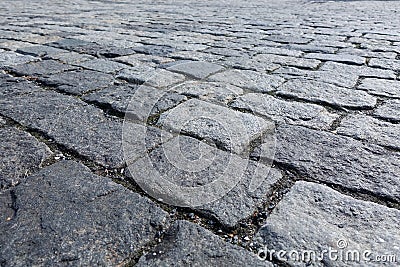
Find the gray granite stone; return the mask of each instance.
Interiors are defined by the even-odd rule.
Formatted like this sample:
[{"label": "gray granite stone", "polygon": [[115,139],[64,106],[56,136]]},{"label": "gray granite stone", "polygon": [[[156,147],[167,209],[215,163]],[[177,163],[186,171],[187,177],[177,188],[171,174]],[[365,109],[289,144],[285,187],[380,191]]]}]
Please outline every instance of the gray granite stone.
[{"label": "gray granite stone", "polygon": [[115,73],[123,69],[128,67],[127,65],[113,61],[104,59],[91,59],[93,60],[82,61],[84,62],[75,63],[75,65],[88,69],[106,73]]},{"label": "gray granite stone", "polygon": [[368,67],[366,66],[357,66],[340,63],[334,62],[327,62],[321,66],[319,70],[328,71],[334,73],[347,75],[352,74],[357,75],[363,77],[370,77],[388,79],[395,79],[396,75],[394,71]]},{"label": "gray granite stone", "polygon": [[14,52],[8,51],[4,52],[1,52],[0,55],[0,68],[9,67],[14,66],[19,64],[23,64],[40,60],[39,58],[27,55],[22,55]]},{"label": "gray granite stone", "polygon": [[314,59],[299,58],[295,57],[277,55],[269,54],[260,54],[254,57],[257,61],[269,63],[270,62],[278,64],[285,66],[289,66],[305,68],[314,69],[318,67],[321,62],[321,61]]},{"label": "gray granite stone", "polygon": [[170,89],[178,93],[189,96],[198,98],[201,100],[210,101],[214,101],[226,104],[232,100],[239,95],[243,94],[243,90],[239,87],[232,85],[224,83],[216,82],[208,82],[190,81],[176,86]]},{"label": "gray granite stone", "polygon": [[400,122],[400,100],[389,100],[384,103],[384,104],[380,106],[374,111],[373,115],[377,117],[395,122]]},{"label": "gray granite stone", "polygon": [[51,57],[60,55],[64,54],[68,52],[67,50],[60,49],[48,46],[42,45],[39,45],[35,46],[31,46],[17,49],[16,52],[23,54],[39,57]]},{"label": "gray granite stone", "polygon": [[353,90],[325,83],[302,79],[295,79],[287,82],[278,88],[277,94],[283,96],[295,98],[317,103],[328,104],[332,106],[348,108],[356,108],[360,109],[373,108],[377,102],[376,98],[362,91]]},{"label": "gray granite stone", "polygon": [[0,130],[0,136],[3,136],[0,140],[0,153],[2,156],[0,160],[0,188],[3,189],[18,184],[33,172],[37,171],[41,166],[42,164],[52,153],[48,147],[43,143],[41,143],[31,135],[16,128],[12,127],[2,127]]},{"label": "gray granite stone", "polygon": [[158,245],[147,254],[143,255],[136,266],[226,266],[274,266],[270,263],[261,261],[252,253],[242,248],[225,242],[220,238],[209,231],[195,224],[185,221],[176,221],[167,232],[162,243]]},{"label": "gray granite stone", "polygon": [[333,122],[338,116],[327,111],[324,107],[317,105],[290,101],[286,101],[278,99],[269,95],[266,95],[254,93],[250,93],[239,97],[229,106],[236,108],[248,110],[260,115],[268,117],[278,123],[288,123],[290,124],[307,126],[312,128],[321,129],[328,129]]},{"label": "gray granite stone", "polygon": [[369,61],[368,65],[371,67],[374,67],[391,70],[400,71],[400,60],[383,58],[373,58]]},{"label": "gray granite stone", "polygon": [[69,71],[61,73],[51,75],[41,78],[40,81],[49,86],[55,87],[59,90],[65,92],[78,95],[84,93],[104,88],[110,85],[114,82],[114,78],[112,75],[94,71],[88,70],[81,70],[79,71]]},{"label": "gray granite stone", "polygon": [[70,161],[62,161],[46,168],[31,176],[27,180],[10,191],[3,192],[0,204],[3,208],[11,203],[14,213],[9,217],[1,217],[0,226],[0,256],[2,263],[7,266],[58,265],[98,265],[107,266],[120,264],[132,253],[139,251],[141,247],[152,241],[160,229],[165,223],[167,213],[150,201],[136,193],[130,191],[106,178],[92,174],[88,168],[76,162]]},{"label": "gray granite stone", "polygon": [[188,61],[180,63],[181,62],[179,62],[167,68],[168,70],[185,74],[193,77],[199,79],[203,79],[210,75],[215,73],[224,69],[222,66],[213,63],[197,61]]},{"label": "gray granite stone", "polygon": [[354,138],[363,140],[399,150],[400,150],[400,125],[387,122],[379,120],[369,116],[361,115],[351,115],[344,118],[341,122],[340,127],[336,130],[340,134],[350,136]]},{"label": "gray granite stone", "polygon": [[[281,177],[279,171],[253,161],[244,159],[232,154],[218,149],[190,137],[180,136],[165,143],[151,152],[148,157],[142,158],[127,166],[133,178],[142,188],[153,197],[169,204],[190,207],[215,218],[224,226],[233,227],[237,225],[239,221],[251,216],[256,208],[264,201],[266,196]],[[163,179],[173,184],[162,184]],[[222,185],[218,185],[218,181],[223,181]]]},{"label": "gray granite stone", "polygon": [[305,58],[320,59],[318,60],[328,61],[332,61],[357,65],[364,65],[366,62],[366,58],[355,55],[345,54],[334,54],[314,53],[310,53],[305,55]]},{"label": "gray granite stone", "polygon": [[[358,265],[371,266],[381,266],[383,262],[375,262],[377,256],[386,255],[398,255],[400,251],[398,245],[400,238],[398,228],[400,213],[397,209],[393,209],[367,201],[358,200],[340,193],[326,186],[308,182],[299,181],[294,185],[277,206],[267,220],[266,224],[258,231],[257,238],[265,246],[263,250],[269,250],[273,255],[291,266],[354,266]],[[286,252],[278,255],[279,250]],[[291,250],[298,253],[291,254]],[[386,264],[396,264],[394,262]]]},{"label": "gray granite stone", "polygon": [[66,71],[75,69],[77,67],[75,67],[52,60],[44,60],[46,61],[34,62],[25,64],[21,64],[13,66],[7,68],[7,70],[11,71],[11,72],[21,76],[40,77],[40,76],[49,75]]},{"label": "gray granite stone", "polygon": [[365,78],[367,79],[363,79],[361,83],[358,87],[358,89],[360,89],[368,91],[368,93],[380,96],[383,96],[396,98],[400,98],[400,81],[392,80],[381,79],[371,78]]},{"label": "gray granite stone", "polygon": [[218,73],[209,77],[209,80],[218,82],[229,83],[238,87],[247,88],[254,91],[259,92],[269,92],[274,90],[284,82],[283,78],[254,71],[246,70],[229,70],[222,72]]},{"label": "gray granite stone", "polygon": [[202,138],[206,138],[215,142],[225,149],[239,154],[248,152],[250,143],[261,136],[265,132],[273,127],[273,123],[253,115],[236,111],[217,105],[195,99],[191,99],[162,114],[157,123],[165,129],[172,130],[176,132],[182,132]]},{"label": "gray granite stone", "polygon": [[397,152],[390,152],[380,147],[371,145],[367,146],[361,142],[349,137],[335,135],[331,133],[313,130],[298,126],[280,126],[277,130],[276,134],[277,138],[276,146],[275,161],[287,167],[293,168],[298,171],[300,175],[304,176],[320,181],[341,186],[355,191],[368,193],[377,196],[399,202],[400,198],[399,192],[400,154]]}]

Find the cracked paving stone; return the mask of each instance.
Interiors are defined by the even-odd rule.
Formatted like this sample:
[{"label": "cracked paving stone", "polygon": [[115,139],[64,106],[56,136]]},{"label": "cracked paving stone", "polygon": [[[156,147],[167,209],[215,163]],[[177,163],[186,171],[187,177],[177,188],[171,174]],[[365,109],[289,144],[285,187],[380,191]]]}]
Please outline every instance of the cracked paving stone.
[{"label": "cracked paving stone", "polygon": [[278,64],[285,66],[289,66],[296,67],[313,69],[317,68],[321,62],[321,61],[314,59],[299,58],[295,57],[285,56],[270,54],[260,54],[256,56],[255,55],[254,59],[260,62],[263,62],[270,63],[270,62]]},{"label": "cracked paving stone", "polygon": [[333,73],[346,75],[353,74],[359,76],[366,77],[370,77],[388,79],[396,79],[396,75],[394,71],[368,67],[366,66],[357,66],[340,63],[334,62],[326,62],[321,66],[319,70],[324,71],[328,71]]},{"label": "cracked paving stone", "polygon": [[323,107],[319,105],[288,101],[281,100],[268,95],[254,93],[250,93],[239,97],[229,106],[236,108],[250,110],[256,113],[267,117],[279,123],[286,123],[306,126],[318,129],[328,129],[334,120],[338,118],[338,115],[330,113]]},{"label": "cracked paving stone", "polygon": [[[321,254],[329,249],[339,251],[339,254],[331,254],[336,256],[351,251],[359,251],[362,266],[364,251],[368,251],[371,261],[377,255],[398,255],[400,251],[398,245],[400,238],[398,227],[400,223],[400,214],[399,210],[380,205],[372,202],[360,200],[342,194],[326,186],[304,181],[298,181],[282,199],[257,234],[256,239],[270,250],[281,251],[312,251],[316,253],[315,257],[322,257],[320,261],[312,262],[312,266],[353,266],[344,257],[329,257],[329,253]],[[283,261],[291,266],[308,266],[307,259],[298,262],[287,253],[281,257]],[[371,262],[367,264],[367,266],[383,264]]]},{"label": "cracked paving stone", "polygon": [[142,256],[136,266],[216,266],[268,266],[273,267],[272,263],[260,261],[256,255],[238,246],[233,245],[226,242],[211,232],[193,223],[181,220],[175,222],[166,233],[163,241],[148,253]]},{"label": "cracked paving stone", "polygon": [[87,53],[95,55],[97,54],[97,51],[101,49],[101,46],[95,43],[89,42],[82,40],[71,38],[67,38],[65,39],[57,40],[57,41],[45,44],[47,45],[63,49],[80,53]]},{"label": "cracked paving stone", "polygon": [[31,46],[17,49],[16,52],[23,54],[40,57],[49,57],[58,56],[69,52],[66,50],[56,48],[48,46],[40,45],[36,45],[38,46]]},{"label": "cracked paving stone", "polygon": [[400,71],[400,60],[393,59],[379,58],[373,58],[369,61],[368,65],[371,67],[374,67],[392,70],[399,71]]},{"label": "cracked paving stone", "polygon": [[265,74],[254,71],[246,70],[226,70],[228,71],[221,72],[213,75],[208,78],[209,80],[218,82],[229,83],[236,86],[249,89],[258,92],[269,92],[274,90],[278,87],[285,81],[283,78],[272,75]]},{"label": "cracked paving stone", "polygon": [[353,64],[358,65],[363,65],[366,63],[366,59],[363,57],[347,54],[330,54],[314,53],[310,53],[305,55],[305,58],[309,58],[321,60],[326,61],[333,61],[337,62]]},{"label": "cracked paving stone", "polygon": [[380,96],[392,97],[396,98],[400,98],[400,81],[371,78],[365,78],[367,79],[363,79],[361,83],[358,87],[358,89],[360,89],[368,91],[368,93]]},{"label": "cracked paving stone", "polygon": [[374,111],[373,115],[377,117],[395,122],[400,122],[400,100],[387,100],[383,105],[379,107]]},{"label": "cracked paving stone", "polygon": [[391,152],[381,147],[372,145],[364,145],[362,142],[349,137],[336,135],[331,133],[308,129],[300,126],[294,126],[287,125],[278,127],[276,135],[277,139],[276,144],[276,151],[274,160],[278,163],[296,170],[301,175],[324,182],[331,184],[339,185],[354,191],[363,192],[395,201],[400,203],[400,175],[400,153],[396,152]]},{"label": "cracked paving stone", "polygon": [[262,72],[266,72],[266,71],[270,72],[276,70],[280,68],[280,66],[281,65],[270,62],[260,61],[253,57],[245,57],[241,56],[243,57],[231,57],[227,58],[222,61],[224,64],[236,69],[241,69],[257,71]]},{"label": "cracked paving stone", "polygon": [[51,75],[40,78],[40,81],[49,86],[55,87],[59,90],[65,92],[73,94],[80,94],[92,91],[101,89],[110,85],[114,83],[114,78],[112,75],[90,70],[77,70],[75,71],[69,71],[61,73]]},{"label": "cracked paving stone", "polygon": [[287,82],[278,88],[277,95],[300,99],[317,103],[321,103],[339,107],[358,109],[364,109],[373,108],[377,102],[376,98],[362,91],[354,90],[325,83],[303,79],[295,79]]},{"label": "cracked paving stone", "polygon": [[326,53],[335,53],[338,49],[338,48],[322,46],[320,46],[309,44],[288,44],[281,47],[286,49],[293,50],[298,50],[306,52]]},{"label": "cracked paving stone", "polygon": [[27,55],[24,55],[9,51],[6,52],[0,52],[0,68],[9,67],[10,67],[21,64],[25,64],[31,62],[38,61],[41,59],[39,58]]},{"label": "cracked paving stone", "polygon": [[195,99],[191,99],[162,114],[157,124],[166,129],[178,132],[182,132],[215,142],[224,149],[240,154],[248,152],[250,143],[263,135],[263,133],[269,130],[273,127],[273,123],[247,113],[243,113],[220,106]]},{"label": "cracked paving stone", "polygon": [[223,58],[223,57],[224,56],[207,53],[195,51],[180,51],[169,54],[168,53],[168,57],[184,60],[199,61],[211,62],[215,62]]},{"label": "cracked paving stone", "polygon": [[173,64],[174,65],[167,67],[168,70],[180,73],[191,76],[198,79],[203,79],[210,75],[215,73],[224,69],[225,68],[221,66],[216,64],[207,62],[187,61],[181,63],[178,61]]},{"label": "cracked paving stone", "polygon": [[[73,161],[63,161],[50,166],[31,176],[27,180],[10,191],[6,191],[1,194],[8,194],[17,208],[13,216],[9,220],[1,219],[0,224],[0,241],[2,245],[0,249],[0,259],[5,266],[60,265],[96,265],[108,266],[121,264],[130,254],[138,251],[147,243],[153,240],[157,233],[164,225],[167,217],[167,213],[150,201],[136,193],[130,191],[106,178],[92,174],[88,168],[81,164]],[[0,198],[2,208],[9,204],[10,200]]]},{"label": "cracked paving stone", "polygon": [[[184,206],[190,206],[194,209],[209,216],[216,218],[220,223],[227,227],[235,227],[240,220],[250,217],[258,206],[263,202],[275,183],[282,177],[278,169],[271,169],[261,164],[218,149],[196,139],[185,136],[179,136],[165,143],[151,152],[147,158],[143,157],[128,166],[131,176],[137,181],[143,181],[147,184],[139,184],[152,192],[154,196],[159,196],[169,203],[174,204],[178,203]],[[214,189],[207,189],[199,194],[191,194],[188,199],[186,193],[175,193],[171,201],[169,190],[166,194],[161,190],[168,190],[164,185],[161,189],[152,186],[162,179],[166,179],[177,186],[192,189],[212,183],[219,179],[229,179],[229,182],[224,182],[224,189],[216,185]],[[259,182],[255,191],[249,190],[252,179]],[[205,195],[210,196],[210,203],[203,203]],[[232,190],[223,195],[218,194],[227,188]]]},{"label": "cracked paving stone", "polygon": [[6,75],[2,76],[1,74],[0,79],[0,96],[5,98],[17,95],[19,95],[42,90],[39,86],[37,86],[32,83],[25,80],[21,78],[16,78]]},{"label": "cracked paving stone", "polygon": [[96,59],[89,60],[78,63],[75,64],[75,65],[88,69],[101,72],[108,73],[115,73],[123,69],[128,67],[127,65],[113,61],[109,60],[101,59]]},{"label": "cracked paving stone", "polygon": [[176,51],[175,50],[174,48],[170,46],[154,45],[144,45],[142,46],[134,47],[132,48],[135,52],[140,53],[152,55],[161,56],[166,56],[171,53]]},{"label": "cracked paving stone", "polygon": [[30,134],[13,127],[2,127],[0,130],[0,136],[3,136],[0,140],[0,153],[2,156],[0,160],[0,188],[3,189],[17,184],[24,180],[28,175],[35,171],[37,171],[42,164],[52,153],[48,147],[43,143],[40,142]]},{"label": "cracked paving stone", "polygon": [[[117,168],[122,166],[124,162],[122,152],[122,120],[106,117],[102,111],[75,98],[75,97],[62,95],[51,91],[39,91],[28,95],[18,96],[6,99],[0,101],[0,113],[11,118],[24,126],[40,131],[57,143],[69,150],[75,151],[80,155],[106,167],[110,167]],[[133,159],[138,157],[158,142],[159,129],[144,126],[136,124],[130,124],[131,132],[136,134],[132,138],[132,144],[129,148]]]},{"label": "cracked paving stone", "polygon": [[70,65],[64,64],[54,60],[46,60],[42,61],[30,63],[12,66],[7,68],[7,70],[12,72],[18,75],[22,76],[39,77],[58,73],[70,70],[76,69],[76,67]]},{"label": "cracked paving stone", "polygon": [[337,128],[337,133],[352,137],[354,138],[376,143],[380,145],[400,150],[400,125],[378,120],[372,117],[363,115],[349,115],[341,121],[340,127]]},{"label": "cracked paving stone", "polygon": [[[135,101],[133,97],[138,88],[138,85],[114,85],[109,87],[93,93],[84,96],[83,100],[93,103],[107,106],[121,113],[125,113],[131,101]],[[169,92],[164,93],[153,107],[149,116],[152,116],[176,106],[187,99],[186,96],[175,93]],[[147,90],[146,89],[147,95],[140,94],[140,98],[142,98],[142,101],[150,100],[149,103],[153,99],[152,96],[154,96],[154,91],[159,91],[158,89],[146,86]],[[145,91],[145,86],[141,86],[141,93]],[[137,113],[132,107],[129,111]],[[140,120],[145,120],[145,117]]]},{"label": "cracked paving stone", "polygon": [[193,97],[197,97],[201,100],[210,101],[214,101],[226,104],[232,100],[239,95],[243,94],[243,90],[239,87],[232,85],[224,83],[214,82],[207,82],[189,81],[191,82],[186,82],[177,86],[173,87],[171,90],[181,94]]}]

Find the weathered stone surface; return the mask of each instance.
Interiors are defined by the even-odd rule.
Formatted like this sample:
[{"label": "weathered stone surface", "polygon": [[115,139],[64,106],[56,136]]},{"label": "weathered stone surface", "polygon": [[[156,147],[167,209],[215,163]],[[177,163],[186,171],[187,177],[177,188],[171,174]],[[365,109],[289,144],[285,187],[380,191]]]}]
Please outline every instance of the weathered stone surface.
[{"label": "weathered stone surface", "polygon": [[[399,255],[399,249],[397,245],[400,241],[398,226],[400,222],[400,211],[366,201],[358,200],[340,193],[328,187],[314,183],[298,181],[291,189],[273,211],[266,223],[258,232],[257,237],[270,251],[275,250],[275,258],[280,250],[286,251],[286,255],[281,255],[281,259],[291,266],[318,266],[371,265],[380,265],[383,263],[373,262],[376,256],[385,255]],[[298,251],[296,261],[296,254],[289,255],[290,251]],[[314,257],[310,254],[302,254],[302,252],[308,253],[314,251]],[[337,253],[328,254],[329,249]],[[354,252],[358,253],[359,261]],[[364,254],[365,250],[371,253]],[[304,261],[299,257],[303,256]]]},{"label": "weathered stone surface", "polygon": [[358,88],[364,90],[368,91],[371,94],[382,96],[398,98],[400,98],[400,81],[371,78],[366,78],[365,80],[364,78]]},{"label": "weathered stone surface", "polygon": [[[138,85],[114,85],[104,89],[84,96],[83,99],[86,101],[109,107],[119,112],[125,113],[131,101],[135,101],[134,96],[138,89]],[[154,105],[151,111],[152,112],[147,115],[152,116],[159,113],[169,109],[188,99],[184,96],[176,93],[169,92],[165,92],[160,98]],[[150,103],[152,100],[154,95],[154,91],[159,91],[158,89],[146,86],[140,86],[142,89],[139,98],[147,98]],[[130,108],[130,113],[135,112],[134,108]],[[145,87],[149,90],[146,90],[147,94],[143,94]],[[136,110],[137,114],[141,110]],[[143,121],[147,118],[142,118]]]},{"label": "weathered stone surface", "polygon": [[223,60],[224,64],[236,69],[249,70],[257,71],[261,73],[263,73],[267,71],[273,71],[277,69],[279,69],[280,65],[272,62],[261,60],[259,58],[253,57],[248,57],[240,56],[238,57],[230,57]]},{"label": "weathered stone surface", "polygon": [[325,83],[302,79],[295,79],[287,82],[278,88],[277,94],[282,96],[291,97],[317,103],[328,104],[334,106],[349,108],[357,108],[361,109],[372,108],[378,103],[376,98],[362,91],[357,91]]},{"label": "weathered stone surface", "polygon": [[0,136],[3,136],[0,140],[0,153],[2,156],[0,159],[0,188],[3,189],[17,184],[24,180],[29,175],[40,168],[44,160],[45,160],[51,155],[51,151],[45,144],[41,143],[29,134],[13,127],[2,127],[0,130]]},{"label": "weathered stone surface", "polygon": [[[0,226],[0,256],[2,263],[6,266],[48,265],[115,265],[119,264],[132,253],[137,251],[148,242],[152,241],[159,230],[164,224],[167,214],[152,202],[136,193],[130,191],[106,178],[92,174],[88,168],[78,163],[71,161],[62,161],[44,169],[28,178],[25,183],[20,184],[11,191],[1,193],[13,199],[14,215],[8,218],[1,217]],[[11,202],[0,198],[2,208]]]},{"label": "weathered stone surface", "polygon": [[172,72],[162,69],[157,69],[153,72],[150,72],[147,77],[145,83],[147,85],[159,88],[163,88],[166,87],[182,82],[186,79],[184,75],[177,73]]},{"label": "weathered stone surface", "polygon": [[5,98],[8,97],[12,96],[31,92],[35,91],[42,90],[41,88],[37,86],[30,82],[25,81],[21,78],[17,78],[11,77],[7,75],[0,75],[0,96]]},{"label": "weathered stone surface", "polygon": [[358,65],[362,65],[366,63],[366,59],[363,57],[347,54],[334,54],[314,53],[310,53],[305,55],[305,58],[320,59],[318,60],[328,61],[332,61],[344,63],[348,63]]},{"label": "weathered stone surface", "polygon": [[349,137],[335,135],[331,133],[313,130],[298,126],[280,126],[276,132],[277,139],[276,146],[275,161],[284,165],[295,169],[302,175],[321,181],[342,186],[357,191],[364,192],[399,202],[400,198],[399,189],[400,179],[399,175],[400,171],[400,154],[395,152],[390,152],[380,147],[363,145],[361,142]]},{"label": "weathered stone surface", "polygon": [[323,64],[319,70],[327,71],[339,74],[347,75],[352,74],[357,75],[363,77],[370,77],[388,79],[395,79],[396,75],[394,71],[390,70],[386,70],[364,66],[357,66],[340,63],[334,62],[325,62],[327,63]]},{"label": "weathered stone surface", "polygon": [[50,58],[58,60],[67,64],[74,64],[89,60],[96,58],[90,55],[77,53],[75,52],[71,52],[67,51],[66,53],[58,54],[56,54],[49,56]]},{"label": "weathered stone surface", "polygon": [[239,87],[224,83],[216,82],[208,82],[190,81],[179,85],[172,88],[172,90],[184,95],[195,97],[199,98],[201,100],[221,102],[226,104],[239,95],[243,94],[243,90]]},{"label": "weathered stone surface", "polygon": [[195,224],[185,221],[176,221],[168,231],[162,243],[157,246],[149,253],[141,257],[137,266],[171,266],[169,265],[183,266],[187,265],[194,266],[274,266],[270,263],[261,261],[253,254],[240,247],[227,243],[211,232]]},{"label": "weathered stone surface", "polygon": [[377,117],[395,122],[400,122],[400,100],[387,100],[383,105],[378,107],[373,114],[373,115]]},{"label": "weathered stone surface", "polygon": [[39,58],[34,57],[27,55],[23,55],[13,52],[10,51],[6,52],[1,52],[0,55],[0,68],[9,67],[17,65],[40,60]]},{"label": "weathered stone surface", "polygon": [[350,136],[357,139],[365,140],[369,142],[373,142],[378,144],[400,150],[400,125],[387,122],[379,120],[369,116],[361,115],[350,115],[342,120],[340,126],[336,131],[340,134]]},{"label": "weathered stone surface", "polygon": [[74,94],[80,94],[104,88],[110,85],[114,82],[114,78],[112,75],[89,70],[83,70],[79,71],[69,71],[61,73],[51,75],[41,78],[40,80],[47,85],[56,87],[58,90],[69,93]]},{"label": "weathered stone surface", "polygon": [[257,72],[248,70],[229,70],[210,76],[209,80],[218,82],[229,83],[236,86],[249,89],[258,92],[269,92],[274,90],[284,82],[283,78],[271,75],[269,75]]},{"label": "weathered stone surface", "polygon": [[308,104],[304,103],[280,100],[272,96],[254,93],[250,93],[239,97],[229,106],[236,108],[250,110],[256,113],[269,118],[279,123],[288,123],[290,124],[307,126],[318,129],[328,129],[335,119],[338,118],[338,115],[329,113],[324,107],[313,104]]},{"label": "weathered stone surface", "polygon": [[373,58],[369,61],[368,65],[372,67],[376,67],[386,69],[398,71],[400,71],[400,60],[383,58]]},{"label": "weathered stone surface", "polygon": [[318,67],[321,62],[321,61],[314,59],[310,59],[293,57],[277,55],[269,54],[260,54],[256,56],[255,57],[256,60],[262,62],[270,62],[286,66],[290,66],[297,67],[314,69]]},{"label": "weathered stone surface", "polygon": [[138,64],[138,65],[123,69],[117,73],[116,78],[122,79],[132,83],[140,84],[146,82],[149,78],[150,77],[155,74],[155,68],[145,64]]},{"label": "weathered stone surface", "polygon": [[127,65],[113,61],[109,60],[101,59],[91,59],[93,60],[82,61],[84,62],[74,63],[77,65],[83,67],[87,69],[93,70],[106,73],[115,73],[123,69],[128,67]]},{"label": "weathered stone surface", "polygon": [[190,61],[186,61],[181,63],[179,62],[167,68],[168,70],[177,72],[182,73],[186,75],[188,75],[198,79],[203,79],[210,75],[215,73],[224,69],[222,66],[213,63],[205,62]]},{"label": "weathered stone surface", "polygon": [[56,56],[67,53],[69,51],[65,50],[56,48],[48,46],[40,45],[36,45],[38,46],[31,46],[17,49],[16,53],[17,52],[23,54],[40,57],[45,57],[50,56],[48,57]]},{"label": "weathered stone surface", "polygon": [[[162,198],[165,202],[173,204],[178,203],[183,206],[190,206],[201,212],[214,217],[222,224],[229,227],[234,227],[241,220],[251,216],[256,208],[264,199],[273,186],[281,177],[280,172],[253,161],[243,159],[235,155],[218,149],[190,137],[180,136],[165,143],[151,152],[148,158],[144,157],[128,166],[131,175],[141,186],[153,193],[153,197]],[[187,196],[183,191],[172,196],[168,190],[168,186],[163,185],[161,189],[156,186],[163,178],[177,186],[188,188],[198,188],[199,192]],[[223,179],[227,181],[222,189],[217,185],[211,189],[203,189],[198,186],[204,187]],[[253,190],[249,189],[253,180],[259,182]]]},{"label": "weathered stone surface", "polygon": [[[121,144],[122,134],[122,121],[104,116],[102,111],[75,98],[48,91],[41,91],[29,94],[6,99],[0,101],[0,112],[6,116],[11,118],[23,125],[43,132],[55,141],[70,150],[75,151],[82,156],[108,167],[122,167],[123,161]],[[146,129],[146,127],[141,125],[131,124],[132,130],[136,135],[132,142],[136,143],[130,148],[136,159],[147,150],[146,146],[150,141],[144,144],[146,138],[153,139],[152,131],[156,137],[160,131],[157,129]]]},{"label": "weathered stone surface", "polygon": [[44,75],[48,75],[58,73],[69,70],[73,70],[75,67],[52,60],[44,60],[46,61],[34,62],[26,64],[22,64],[9,67],[8,70],[18,75],[24,76],[39,77]]},{"label": "weathered stone surface", "polygon": [[238,153],[246,153],[249,147],[249,143],[262,136],[262,134],[273,127],[273,123],[253,115],[236,111],[217,105],[195,99],[191,99],[162,114],[158,122],[159,125],[166,129],[172,130],[177,132],[181,131],[201,138],[205,138],[215,142],[225,149],[231,151]]}]

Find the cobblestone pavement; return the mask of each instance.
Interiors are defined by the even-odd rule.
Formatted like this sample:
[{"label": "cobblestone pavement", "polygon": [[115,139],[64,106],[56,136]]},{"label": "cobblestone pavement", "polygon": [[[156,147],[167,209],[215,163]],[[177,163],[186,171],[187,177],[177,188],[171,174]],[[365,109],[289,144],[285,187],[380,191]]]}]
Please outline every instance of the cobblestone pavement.
[{"label": "cobblestone pavement", "polygon": [[[396,266],[400,261],[400,1],[168,1],[79,0],[69,1],[45,1],[1,0],[0,5],[0,216],[0,266],[171,266]],[[230,161],[246,168],[242,175],[231,169],[227,170],[229,177],[242,180],[218,200],[189,208],[168,204],[152,195],[136,181],[138,177],[157,182],[159,174],[146,168],[145,154],[149,157],[157,170],[169,176],[174,183],[184,186],[208,184],[223,166],[229,166]],[[178,138],[183,154],[195,157],[198,148],[215,155],[213,166],[203,172],[194,173],[173,169],[165,153],[173,154]],[[133,119],[129,132],[147,142],[123,143],[124,120],[127,113]],[[193,116],[222,118],[234,140],[209,119],[186,123]],[[269,131],[275,123],[275,155],[258,153],[271,144]],[[264,182],[254,191],[250,189],[250,182],[256,176]],[[249,137],[242,137],[236,123],[242,119]],[[139,99],[131,99],[139,89],[144,92]],[[142,112],[148,105],[151,109],[149,117]],[[157,95],[162,97],[155,105],[150,104]],[[127,146],[130,153],[127,159],[122,151]],[[202,140],[214,142],[215,146],[206,145]],[[259,162],[258,173],[252,171]]]}]

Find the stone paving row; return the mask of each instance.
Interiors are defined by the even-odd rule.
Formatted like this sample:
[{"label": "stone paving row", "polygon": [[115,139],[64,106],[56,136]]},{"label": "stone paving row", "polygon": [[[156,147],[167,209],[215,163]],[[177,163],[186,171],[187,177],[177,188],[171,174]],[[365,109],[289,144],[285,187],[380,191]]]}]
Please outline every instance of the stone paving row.
[{"label": "stone paving row", "polygon": [[[342,266],[397,265],[400,260],[399,212],[400,202],[400,40],[399,1],[234,1],[205,2],[185,1],[83,1],[5,1],[0,2],[0,188],[0,266]],[[165,177],[177,187],[199,188],[215,182],[220,175],[235,182],[225,194],[223,188],[215,187],[211,193],[220,197],[204,204],[207,194],[190,196],[174,194],[172,203],[151,194],[152,190],[162,196],[170,194],[169,188],[154,189]],[[320,257],[295,259],[281,254],[280,250],[296,255],[312,251]],[[368,253],[368,259],[355,260],[342,257],[348,252]],[[342,252],[340,259],[321,252],[331,250]],[[211,163],[201,169],[195,164],[200,159]],[[200,201],[201,205],[186,205],[191,201]]]}]

